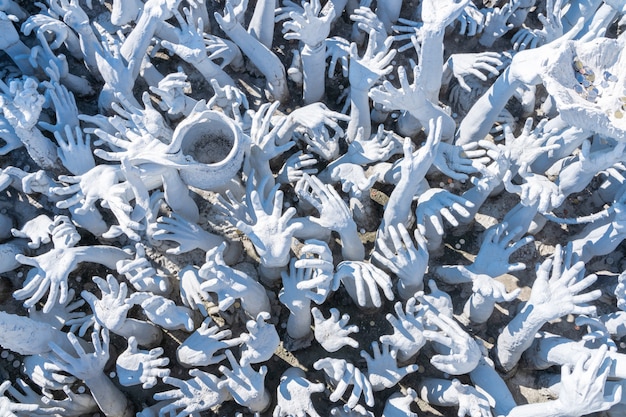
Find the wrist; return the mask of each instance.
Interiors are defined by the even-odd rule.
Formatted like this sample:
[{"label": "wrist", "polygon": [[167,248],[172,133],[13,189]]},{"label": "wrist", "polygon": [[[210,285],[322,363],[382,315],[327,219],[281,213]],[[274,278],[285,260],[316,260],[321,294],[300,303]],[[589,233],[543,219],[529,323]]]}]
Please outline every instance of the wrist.
[{"label": "wrist", "polygon": [[358,236],[357,226],[355,221],[351,218],[349,218],[345,223],[345,224],[340,227],[335,227],[333,230],[337,232],[341,237],[342,235],[342,241],[344,235],[347,236]]},{"label": "wrist", "polygon": [[106,384],[106,380],[109,378],[104,374],[103,370],[99,370],[92,375],[86,377],[84,376],[81,378],[87,387],[92,391],[96,391],[102,386]]},{"label": "wrist", "polygon": [[559,318],[549,318],[543,310],[541,305],[534,305],[529,301],[522,309],[519,314],[525,316],[524,327],[532,329],[536,329],[535,333],[547,322],[554,319]]},{"label": "wrist", "polygon": [[432,38],[437,37],[443,37],[445,30],[446,26],[439,22],[425,22],[420,30],[420,34],[422,35],[422,39]]},{"label": "wrist", "polygon": [[480,38],[479,37],[479,42],[482,46],[489,47],[493,46],[493,45],[498,37],[497,35],[491,34],[487,31],[484,31]]},{"label": "wrist", "polygon": [[324,39],[320,41],[312,44],[308,43],[305,43],[302,50],[302,56],[308,55],[312,55],[323,54],[325,51],[325,44]]},{"label": "wrist", "polygon": [[[366,85],[361,85],[359,84],[365,80],[361,79],[358,79],[353,81],[349,76],[350,86],[350,96],[352,101],[354,96],[356,92],[357,93],[362,96],[363,94],[369,101],[369,91],[371,87],[372,86]],[[358,77],[353,77],[356,78]]]},{"label": "wrist", "polygon": [[93,33],[90,24],[89,20],[85,20],[77,23],[71,26],[72,29],[76,31],[79,35],[84,35],[89,33]]}]

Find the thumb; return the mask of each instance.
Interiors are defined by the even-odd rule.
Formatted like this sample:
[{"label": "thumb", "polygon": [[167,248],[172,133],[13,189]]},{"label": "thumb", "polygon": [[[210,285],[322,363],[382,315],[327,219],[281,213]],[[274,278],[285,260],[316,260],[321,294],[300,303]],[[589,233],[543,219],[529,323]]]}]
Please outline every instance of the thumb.
[{"label": "thumb", "polygon": [[128,344],[127,351],[131,352],[132,353],[136,353],[138,348],[136,339],[134,336],[130,336],[128,340]]}]

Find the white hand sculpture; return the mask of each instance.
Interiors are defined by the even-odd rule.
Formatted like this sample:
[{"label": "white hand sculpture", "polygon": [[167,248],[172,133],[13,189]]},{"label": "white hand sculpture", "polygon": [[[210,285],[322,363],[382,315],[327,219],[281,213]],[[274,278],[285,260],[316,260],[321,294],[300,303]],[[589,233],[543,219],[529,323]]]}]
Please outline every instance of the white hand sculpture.
[{"label": "white hand sculpture", "polygon": [[[267,165],[271,159],[278,157],[293,147],[296,143],[288,140],[283,143],[278,142],[279,135],[277,127],[272,129],[272,120],[274,113],[278,108],[279,102],[275,101],[276,102],[263,104],[254,114],[250,128],[250,137],[252,144],[250,153],[251,157],[250,161],[252,168],[267,175],[268,174]],[[283,119],[279,127],[286,123],[287,119]],[[248,176],[253,177],[254,175],[251,171]],[[266,178],[261,178],[262,182]],[[269,184],[269,177],[267,180]]]},{"label": "white hand sculpture", "polygon": [[404,224],[400,223],[396,227],[389,225],[386,232],[388,236],[388,241],[393,244],[393,249],[388,248],[385,237],[379,235],[377,241],[377,249],[372,254],[372,259],[386,268],[398,277],[398,293],[402,299],[407,299],[411,297],[418,291],[423,290],[423,277],[428,266],[429,254],[426,241],[417,228],[413,233],[418,247],[414,244]]},{"label": "white hand sculpture", "polygon": [[[72,391],[70,386],[66,386],[62,387],[66,397],[62,399],[54,399],[47,396],[42,396],[41,400],[44,404],[41,416],[45,416],[57,409],[59,414],[65,417],[78,417],[99,411],[99,407],[93,396],[89,393],[83,394],[79,394]],[[33,415],[33,417],[38,417],[38,415]]]},{"label": "white hand sculpture", "polygon": [[425,345],[426,341],[423,333],[424,329],[423,320],[421,315],[415,315],[416,301],[413,297],[407,301],[404,311],[401,302],[395,303],[394,308],[396,316],[390,313],[386,314],[386,318],[393,328],[393,334],[380,336],[380,342],[393,348],[397,351],[398,360],[402,363],[406,363]]},{"label": "white hand sculpture", "polygon": [[[21,183],[23,191],[28,194],[38,193],[50,196],[52,191],[52,186],[56,185],[52,179],[48,176],[44,170],[38,170],[38,171],[24,175],[21,179]],[[6,169],[10,169],[10,167]]]},{"label": "white hand sculpture", "polygon": [[144,91],[142,98],[143,107],[130,101],[122,94],[116,93],[116,97],[120,104],[112,103],[112,108],[122,119],[116,118],[111,121],[121,133],[129,130],[136,134],[149,136],[148,141],[152,141],[156,148],[158,148],[158,143],[157,139],[169,141],[173,133],[172,129],[168,126],[163,117],[153,106],[148,93]]},{"label": "white hand sculpture", "polygon": [[170,375],[170,370],[166,368],[169,363],[169,358],[161,357],[165,351],[160,346],[149,351],[143,350],[139,350],[137,346],[137,341],[135,337],[128,338],[128,346],[126,350],[120,354],[116,360],[116,370],[120,384],[127,387],[142,384],[142,389],[149,389],[155,386],[159,379]]},{"label": "white hand sculpture", "polygon": [[359,57],[356,43],[350,44],[350,54],[349,79],[351,88],[360,90],[367,91],[382,77],[389,74],[394,67],[390,64],[396,54],[396,50],[389,50],[392,43],[392,38],[387,38],[382,44],[378,44],[375,30],[371,30],[366,50],[363,56]]},{"label": "white hand sculpture", "polygon": [[333,187],[322,183],[317,177],[313,176],[303,175],[303,179],[297,183],[295,190],[299,198],[302,198],[319,211],[319,218],[312,217],[309,219],[323,227],[329,228],[340,233],[345,230],[353,227],[356,228],[352,215],[348,207]]},{"label": "white hand sculpture", "polygon": [[76,378],[63,373],[64,370],[55,364],[47,355],[43,354],[44,355],[32,355],[25,357],[23,361],[22,372],[25,375],[33,382],[43,389],[50,390],[61,390],[64,385],[72,384],[76,382]]},{"label": "white hand sculpture", "polygon": [[314,270],[301,268],[295,268],[295,257],[290,263],[288,271],[281,271],[282,282],[283,286],[279,294],[279,301],[288,308],[290,313],[287,323],[287,332],[290,337],[296,340],[310,338],[311,314],[310,310],[311,300],[307,293],[311,293],[314,297],[316,295],[310,291],[298,289],[297,284],[303,282],[310,280]]},{"label": "white hand sculpture", "polygon": [[70,176],[60,175],[57,179],[70,185],[51,188],[52,192],[60,196],[70,196],[65,199],[59,200],[56,204],[58,208],[72,208],[76,214],[84,215],[95,209],[95,203],[99,200],[103,200],[99,205],[110,209],[117,218],[120,228],[132,239],[137,241],[141,239],[135,231],[143,229],[142,224],[131,219],[130,214],[132,207],[127,199],[127,191],[130,191],[119,165],[100,164],[83,174],[76,176]]},{"label": "white hand sculpture", "polygon": [[198,310],[206,317],[208,314],[205,304],[211,299],[209,293],[201,288],[203,280],[199,275],[199,270],[190,264],[179,271],[178,275],[180,283],[180,292],[182,303],[193,310]]},{"label": "white hand sculpture", "polygon": [[479,193],[485,193],[493,191],[500,185],[505,174],[510,166],[510,162],[506,154],[505,146],[499,145],[496,149],[496,153],[493,158],[493,162],[486,167],[480,170],[480,178],[474,176],[470,178],[470,182],[474,185]]},{"label": "white hand sculpture", "polygon": [[262,363],[270,359],[280,344],[280,338],[274,325],[266,322],[272,318],[269,312],[262,312],[257,315],[256,320],[251,320],[247,321],[246,326],[248,333],[242,333],[238,339],[244,343],[241,349],[240,365],[244,366],[251,364]]},{"label": "white hand sculpture", "polygon": [[[243,119],[242,108],[244,113],[249,110],[249,104],[246,95],[241,90],[234,86],[227,84],[223,87],[221,87],[216,79],[211,79],[211,85],[215,93],[207,103],[207,108],[211,109],[215,106],[220,108],[238,123],[243,125]],[[234,44],[229,46],[236,48],[237,52],[239,50]],[[205,44],[207,40],[205,36]]]},{"label": "white hand sculpture", "polygon": [[308,239],[300,250],[300,258],[295,262],[294,267],[308,269],[313,271],[309,280],[297,282],[296,287],[299,290],[308,290],[307,297],[319,305],[323,303],[331,292],[336,291],[340,285],[340,281],[335,279],[333,259],[332,253],[326,242],[314,239]]},{"label": "white hand sculpture", "polygon": [[366,361],[368,369],[367,375],[372,387],[373,391],[380,391],[394,386],[403,378],[408,374],[418,370],[418,365],[414,364],[399,368],[396,360],[398,349],[392,348],[387,344],[383,343],[381,349],[375,340],[371,344],[374,356],[370,356],[366,351],[362,350],[360,354]]},{"label": "white hand sculpture", "polygon": [[[223,69],[227,66],[237,72],[243,71],[244,67],[244,62],[242,53],[238,46],[233,42],[205,32],[203,34],[206,50],[209,55],[209,59],[215,62],[217,59],[219,67]],[[219,93],[214,84],[220,85],[217,81],[212,79],[211,84],[214,88],[215,94],[219,96],[218,100],[228,99],[232,104],[229,109],[235,110],[234,103],[238,102],[237,106],[242,105],[248,110],[248,104],[247,99],[243,93],[236,86],[226,85],[223,87],[219,87]],[[228,107],[219,106],[227,112]],[[203,22],[208,21],[203,19]]]},{"label": "white hand sculpture", "polygon": [[[79,126],[78,110],[74,95],[61,83],[55,80],[48,82],[43,82],[47,89],[46,93],[54,106],[56,121],[55,125],[43,122],[37,123],[40,127],[53,133],[55,132],[62,133],[66,129],[73,130]],[[89,146],[82,141],[82,130],[79,134],[77,131],[77,146],[73,149],[83,157],[87,158],[84,164],[91,165],[87,170],[95,165],[94,159]],[[66,153],[67,150],[59,149],[59,157],[62,158],[61,153]],[[71,143],[62,144],[57,142],[61,146],[69,146]],[[78,174],[83,172],[75,172],[70,168],[71,173]],[[78,163],[80,167],[81,162],[73,161],[74,164]]]},{"label": "white hand sculpture", "polygon": [[192,316],[192,312],[189,308],[177,305],[171,300],[162,296],[151,294],[153,293],[136,292],[129,297],[128,304],[139,304],[150,321],[168,330],[173,330],[184,329],[189,332],[193,331],[195,327]]},{"label": "white hand sculpture", "polygon": [[177,348],[176,355],[178,362],[183,365],[193,367],[205,366],[218,363],[225,359],[225,354],[215,355],[220,350],[233,347],[241,343],[240,339],[228,339],[232,336],[232,332],[228,329],[222,330],[216,325],[214,325],[212,320],[209,316],[203,322],[201,326],[197,329]]},{"label": "white hand sculpture", "polygon": [[339,139],[344,136],[344,131],[339,124],[340,121],[345,122],[350,120],[350,117],[342,113],[330,110],[324,103],[317,102],[296,109],[287,117],[298,127],[295,129],[303,129],[311,140],[319,140],[324,137],[329,144],[330,150],[327,152],[318,153],[329,161],[337,157],[339,150]]},{"label": "white hand sculpture", "polygon": [[206,253],[206,262],[200,269],[198,273],[205,281],[200,284],[203,291],[213,292],[217,294],[219,301],[218,306],[221,311],[228,309],[238,298],[241,302],[241,306],[245,312],[252,317],[256,317],[262,311],[270,311],[270,302],[263,286],[257,281],[243,272],[230,267],[226,265],[223,259],[223,253],[226,247],[225,243],[211,250]]},{"label": "white hand sculpture", "polygon": [[218,388],[227,390],[238,404],[246,407],[253,412],[262,412],[270,405],[271,399],[269,394],[265,387],[265,377],[267,373],[267,367],[262,365],[257,373],[249,364],[245,365],[238,364],[231,351],[227,349],[226,354],[232,369],[232,370],[222,365],[218,368],[226,378],[218,383]]},{"label": "white hand sculpture", "polygon": [[385,108],[392,109],[405,110],[410,112],[414,112],[422,106],[426,99],[425,94],[420,84],[419,77],[419,68],[417,65],[413,71],[413,84],[409,84],[405,68],[400,65],[397,70],[400,88],[396,88],[387,80],[383,81],[382,86],[372,88],[369,93],[370,98],[376,102],[382,104]]},{"label": "white hand sculpture", "polygon": [[444,227],[442,217],[455,227],[459,225],[457,216],[467,218],[470,214],[466,207],[470,208],[474,208],[474,203],[460,196],[453,194],[449,191],[438,188],[431,188],[420,195],[416,211],[416,221],[419,229],[424,235],[431,227],[441,237],[444,233]]},{"label": "white hand sculpture", "polygon": [[[45,99],[37,90],[39,84],[32,78],[26,78],[23,82],[15,80],[10,83],[9,97],[2,96],[0,100],[3,104],[3,110],[4,116],[14,129],[18,128],[17,132],[22,129],[29,131],[33,129],[39,118]],[[13,24],[9,25],[13,30]],[[4,32],[6,40],[6,32]],[[12,102],[9,98],[12,98]]]},{"label": "white hand sculpture", "polygon": [[359,398],[363,395],[368,406],[372,407],[375,403],[372,386],[366,376],[357,368],[352,364],[342,359],[331,358],[327,357],[316,361],[312,366],[317,370],[323,370],[328,378],[335,386],[334,392],[330,395],[329,399],[333,402],[335,402],[342,398],[349,386],[353,385],[352,391],[347,403],[348,407],[353,408],[357,405]]},{"label": "white hand sculpture", "polygon": [[474,387],[470,385],[463,384],[456,378],[452,380],[452,385],[456,390],[459,404],[458,407],[458,416],[461,417],[467,416],[472,417],[492,417],[490,401]]},{"label": "white hand sculpture", "polygon": [[[272,119],[280,103],[274,102],[272,103],[264,103],[254,114],[250,130],[250,138],[252,142],[251,151],[251,155],[263,162],[267,162],[281,155],[296,144],[290,141],[291,137],[287,137],[284,141],[279,141],[280,137],[280,129],[286,124],[288,124],[288,118],[283,118],[276,127],[272,128]],[[254,161],[249,161],[256,163],[258,167],[258,162]]]},{"label": "white hand sculpture", "polygon": [[538,157],[558,149],[561,145],[557,143],[549,144],[545,143],[550,140],[553,136],[552,132],[543,132],[548,120],[543,118],[534,129],[532,128],[533,122],[533,118],[527,118],[522,133],[517,137],[514,136],[510,127],[504,127],[504,131],[507,155],[511,161],[511,170],[515,173],[521,174],[527,172],[529,167],[533,164]]},{"label": "white hand sculpture", "polygon": [[424,330],[423,335],[427,340],[436,342],[445,348],[439,351],[449,350],[445,354],[441,353],[432,357],[430,361],[432,365],[441,371],[453,375],[459,375],[468,373],[474,369],[482,356],[480,348],[477,343],[469,334],[465,332],[455,320],[443,315],[438,315],[429,308],[425,314],[425,318],[429,323],[438,327],[441,331]]},{"label": "white hand sculpture", "polygon": [[189,8],[183,8],[184,17],[176,10],[172,11],[179,24],[180,28],[178,35],[178,42],[174,43],[167,40],[162,40],[161,45],[187,62],[191,64],[204,76],[206,80],[216,79],[220,85],[234,85],[233,80],[217,65],[210,60],[207,54],[207,50],[203,33],[203,27],[204,23],[201,17],[195,20]]},{"label": "white hand sculpture", "polygon": [[521,227],[508,231],[508,224],[505,222],[491,227],[485,232],[482,245],[472,265],[468,266],[467,269],[476,274],[484,274],[496,278],[504,274],[525,269],[526,265],[520,262],[509,264],[509,257],[522,247],[534,241],[533,236],[527,236],[512,244],[510,243],[521,233]]},{"label": "white hand sculpture", "polygon": [[84,305],[85,300],[80,300],[74,301],[75,290],[71,288],[68,292],[67,302],[63,303],[57,303],[47,314],[42,311],[37,310],[36,306],[29,308],[28,312],[31,319],[49,324],[54,328],[61,330],[65,325],[78,326],[84,322],[86,314],[81,311],[75,311]]},{"label": "white hand sculpture", "polygon": [[536,206],[539,213],[548,213],[554,208],[559,207],[565,199],[565,195],[561,194],[558,185],[551,181],[545,176],[533,173],[523,173],[522,177],[525,181],[520,185],[511,183],[511,171],[508,171],[504,178],[505,186],[508,192],[513,193],[519,193],[522,205],[529,207]]},{"label": "white hand sculpture", "polygon": [[384,130],[384,125],[380,123],[376,133],[367,138],[363,137],[363,131],[360,127],[355,138],[348,146],[347,156],[351,163],[362,165],[367,164],[372,164],[381,161],[386,161],[393,155],[402,151],[402,144],[403,142],[399,136],[393,132]]},{"label": "white hand sculpture", "polygon": [[396,25],[392,25],[393,31],[399,33],[398,35],[394,35],[393,38],[395,42],[405,41],[408,40],[407,44],[401,45],[397,51],[401,53],[413,48],[418,55],[421,50],[421,44],[423,41],[423,36],[422,32],[424,26],[422,21],[416,21],[403,18],[399,18]]},{"label": "white hand sculpture", "polygon": [[492,153],[485,150],[495,146],[491,142],[485,141],[478,141],[461,146],[448,144],[444,142],[439,144],[437,148],[437,153],[433,162],[436,168],[446,175],[456,180],[463,181],[469,178],[468,174],[478,173],[491,160],[488,155]]},{"label": "white hand sculpture", "polygon": [[53,341],[49,345],[52,351],[50,358],[56,366],[82,380],[89,386],[91,380],[96,380],[102,373],[109,358],[109,333],[107,329],[103,329],[101,339],[97,331],[92,332],[92,341],[94,352],[90,353],[85,352],[78,339],[73,333],[68,333],[67,337],[79,358],[77,358],[64,350]]},{"label": "white hand sculpture", "polygon": [[19,300],[26,299],[23,306],[30,307],[40,300],[49,289],[49,294],[43,309],[44,314],[50,312],[57,302],[64,304],[68,301],[68,276],[82,262],[96,262],[106,265],[122,257],[124,253],[119,249],[100,246],[74,247],[78,242],[80,237],[66,216],[58,216],[55,220],[55,227],[52,232],[52,236],[55,247],[47,252],[35,257],[28,257],[22,254],[15,255],[15,259],[22,264],[35,267],[29,271],[23,288],[14,292],[14,297]]},{"label": "white hand sculpture", "polygon": [[370,308],[380,307],[382,303],[378,287],[382,288],[383,293],[388,300],[394,300],[391,280],[385,272],[370,263],[355,261],[343,261],[337,267],[336,274],[344,285],[350,296],[357,305],[363,308]]},{"label": "white hand sculpture", "polygon": [[32,15],[22,23],[21,30],[24,35],[28,36],[35,30],[38,34],[48,32],[52,34],[54,41],[49,45],[53,49],[57,49],[71,36],[77,41],[76,36],[63,22],[47,15],[41,14],[35,14],[37,15]]},{"label": "white hand sculpture", "polygon": [[350,319],[349,314],[345,314],[340,317],[340,313],[338,309],[334,308],[329,309],[331,316],[326,320],[323,314],[317,307],[313,307],[311,311],[314,321],[314,334],[317,341],[329,353],[335,352],[347,345],[355,348],[359,348],[359,343],[348,335],[352,333],[358,333],[359,329],[356,325],[347,326]]},{"label": "white hand sculpture", "polygon": [[174,415],[181,417],[198,415],[202,411],[208,410],[213,407],[222,403],[231,397],[226,390],[218,386],[220,380],[212,374],[195,369],[193,369],[188,372],[192,379],[184,380],[168,376],[163,378],[164,383],[178,387],[175,389],[154,394],[154,400],[172,400],[169,404],[162,407],[159,411],[159,417],[164,417]]},{"label": "white hand sculpture", "polygon": [[332,21],[335,16],[334,7],[330,13],[324,15],[320,15],[322,8],[320,0],[312,0],[309,2],[302,2],[302,11],[300,12],[293,10],[287,13],[290,20],[283,23],[283,32],[285,40],[298,40],[312,48],[319,47],[329,34]]},{"label": "white hand sculpture", "polygon": [[191,92],[191,84],[187,79],[187,75],[183,72],[179,70],[178,72],[169,74],[159,81],[158,85],[149,87],[151,92],[157,95],[161,98],[161,102],[159,102],[159,106],[162,111],[167,111],[169,115],[185,114],[190,112],[193,105],[190,98],[185,94]]},{"label": "white hand sculpture", "polygon": [[252,211],[250,215],[255,219],[254,223],[248,223],[241,219],[236,221],[236,227],[248,236],[254,245],[261,259],[261,264],[267,267],[283,267],[289,263],[291,238],[295,232],[302,229],[302,225],[297,223],[289,223],[297,212],[293,206],[283,212],[283,193],[276,185],[264,201],[257,190],[252,190],[249,196]]},{"label": "white hand sculpture", "polygon": [[4,381],[0,386],[0,414],[4,417],[18,417],[14,412],[23,412],[28,413],[37,411],[39,408],[39,404],[24,404],[14,403],[7,397],[3,394],[11,387],[11,381]]},{"label": "white hand sculpture", "polygon": [[59,146],[58,151],[59,158],[63,164],[72,174],[77,175],[85,174],[96,165],[91,148],[91,139],[90,135],[83,135],[81,128],[78,126],[74,127],[74,133],[69,125],[65,125],[64,131],[55,131],[54,136]]},{"label": "white hand sculpture", "polygon": [[494,52],[481,52],[483,53],[452,54],[446,63],[461,87],[469,92],[471,88],[466,81],[464,77],[475,77],[482,81],[486,82],[491,77],[498,76],[502,67],[506,61],[500,53]]},{"label": "white hand sculpture", "polygon": [[84,299],[89,303],[94,314],[96,322],[101,326],[114,332],[120,331],[127,319],[127,315],[132,305],[127,298],[128,288],[125,282],[120,283],[116,280],[114,276],[109,274],[105,280],[100,277],[93,277],[93,282],[96,283],[102,294],[100,300],[93,294],[85,290],[81,294]]},{"label": "white hand sculpture", "polygon": [[601,296],[601,289],[582,294],[578,294],[594,283],[597,278],[595,274],[584,277],[585,265],[582,261],[574,262],[574,253],[571,244],[565,251],[557,244],[553,258],[546,259],[538,268],[529,300],[519,313],[509,322],[498,337],[497,346],[497,353],[499,362],[504,369],[511,370],[521,358],[523,352],[532,346],[533,337],[540,329],[543,324],[569,314],[596,316],[596,306],[588,304]]},{"label": "white hand sculpture", "polygon": [[584,262],[580,261],[570,265],[567,258],[563,264],[560,245],[556,246],[554,259],[548,259],[543,262],[537,271],[536,277],[528,304],[532,305],[534,310],[547,322],[571,314],[595,315],[596,307],[588,304],[601,296],[601,290],[595,290],[582,294],[577,294],[589,287],[598,279],[594,273],[583,278],[585,267]]},{"label": "white hand sculpture", "polygon": [[296,183],[301,179],[304,173],[311,175],[317,174],[318,169],[312,167],[318,163],[318,162],[313,155],[308,153],[304,154],[302,151],[298,151],[287,159],[280,170],[276,179],[277,182],[283,184]]},{"label": "white hand sculpture", "polygon": [[607,327],[603,322],[601,318],[590,317],[582,315],[576,317],[575,322],[576,326],[583,327],[581,326],[586,326],[587,334],[583,335],[580,342],[586,347],[591,349],[595,349],[603,345],[607,346],[610,352],[617,352],[617,346],[615,342],[611,337],[611,333]]},{"label": "white hand sculpture", "polygon": [[590,357],[580,357],[573,369],[568,365],[562,365],[561,370],[561,387],[558,400],[564,413],[572,415],[584,415],[600,411],[607,410],[620,401],[622,394],[622,386],[617,384],[610,394],[605,394],[605,384],[611,365],[611,360],[607,355],[607,346],[602,346]]},{"label": "white hand sculpture", "polygon": [[332,181],[341,183],[343,191],[351,196],[360,199],[362,198],[363,194],[368,195],[369,191],[378,179],[379,174],[375,174],[368,177],[365,175],[365,171],[363,167],[359,165],[351,163],[342,163],[333,168],[330,173],[330,177]]},{"label": "white hand sculpture", "polygon": [[453,306],[452,299],[448,293],[439,289],[435,281],[431,279],[427,282],[430,292],[427,296],[423,291],[415,294],[415,298],[423,305],[432,307],[441,314],[451,318],[453,317]]},{"label": "white hand sculpture", "polygon": [[135,259],[129,260],[122,260],[116,263],[117,272],[124,275],[126,279],[130,282],[137,291],[143,291],[159,293],[168,293],[170,289],[169,279],[165,276],[159,275],[151,263],[146,257],[145,248],[141,243],[135,243]]},{"label": "white hand sculpture", "polygon": [[335,71],[337,63],[340,62],[342,73],[344,77],[348,77],[349,66],[348,65],[348,58],[350,54],[350,42],[343,37],[335,36],[336,37],[327,38],[325,42],[326,46],[326,57],[331,59],[328,70],[328,78],[333,79],[335,76]]},{"label": "white hand sculpture", "polygon": [[323,383],[312,383],[306,379],[305,373],[299,368],[291,367],[284,372],[280,379],[280,384],[277,389],[277,404],[272,415],[274,417],[320,417],[316,411],[310,398],[311,394],[323,392],[325,388]]},{"label": "white hand sculpture", "polygon": [[417,393],[413,388],[409,388],[406,395],[403,395],[399,392],[392,394],[388,399],[383,410],[382,417],[418,417],[418,415],[410,410],[410,406],[417,398]]},{"label": "white hand sculpture", "polygon": [[533,49],[539,46],[542,39],[538,29],[531,29],[526,27],[522,27],[515,33],[511,39],[513,50],[517,51],[521,51],[527,49]]},{"label": "white hand sculpture", "polygon": [[482,46],[491,47],[496,40],[506,34],[510,30],[515,26],[511,23],[507,23],[509,19],[515,11],[516,7],[514,3],[506,3],[504,6],[495,8],[487,14],[482,35],[479,41]]},{"label": "white hand sculpture", "polygon": [[297,127],[293,135],[294,140],[300,141],[307,144],[306,150],[316,154],[326,161],[334,161],[339,155],[339,142],[337,133],[333,136],[330,135],[325,127],[321,130],[319,136],[311,135],[310,130]]},{"label": "white hand sculpture", "polygon": [[485,17],[477,7],[470,1],[465,7],[462,12],[457,19],[460,23],[459,34],[469,36],[467,37],[472,37],[483,32],[484,26],[484,21]]},{"label": "white hand sculpture", "polygon": [[[93,132],[101,141],[98,143],[107,145],[110,151],[100,148],[94,149],[94,155],[105,160],[118,162],[125,159],[134,165],[153,162],[165,165],[176,165],[181,159],[176,160],[177,156],[169,153],[169,146],[159,138],[148,132],[146,127],[142,124],[139,127],[132,123],[133,129],[129,128],[126,124],[120,123],[116,123],[115,127],[119,133],[115,135],[103,130],[99,128],[95,128]],[[121,112],[121,108],[118,108],[118,112]]]},{"label": "white hand sculpture", "polygon": [[354,9],[353,14],[350,15],[350,20],[354,21],[353,28],[353,35],[355,34],[357,29],[371,36],[374,35],[376,39],[375,40],[377,44],[382,44],[387,37],[387,31],[384,24],[372,9],[368,6],[361,4],[361,6]]},{"label": "white hand sculpture", "polygon": [[504,284],[487,275],[476,275],[473,279],[472,294],[464,307],[464,314],[473,323],[486,323],[493,311],[495,304],[501,302],[509,302],[515,299],[521,291],[520,287],[508,293]]},{"label": "white hand sculpture", "polygon": [[202,241],[211,239],[214,236],[201,228],[197,223],[189,221],[177,213],[173,212],[169,217],[159,217],[156,225],[158,230],[153,234],[153,239],[160,241],[164,240],[176,242],[178,246],[173,248],[167,249],[165,253],[177,255],[189,252],[195,249],[205,247]]},{"label": "white hand sculpture", "polygon": [[[26,405],[38,405],[37,409],[28,414],[28,417],[43,417],[53,415],[61,415],[65,417],[79,417],[83,415],[98,411],[98,406],[90,393],[84,394],[77,394],[72,391],[68,385],[63,386],[62,389],[66,396],[63,400],[53,399],[47,391],[42,395],[37,393],[23,379],[19,378],[16,380],[20,390],[13,386],[9,387],[8,391],[12,397],[20,403]],[[23,416],[20,412],[17,416]]]},{"label": "white hand sculpture", "polygon": [[530,49],[540,45],[549,43],[563,36],[564,32],[563,21],[562,17],[563,13],[562,4],[564,3],[560,0],[548,0],[546,4],[546,15],[539,13],[537,16],[538,20],[542,23],[543,27],[541,30],[532,31],[536,38],[530,38],[530,46],[528,43],[529,38],[520,40],[515,38],[517,34],[510,40],[515,50],[524,50],[528,44]]}]

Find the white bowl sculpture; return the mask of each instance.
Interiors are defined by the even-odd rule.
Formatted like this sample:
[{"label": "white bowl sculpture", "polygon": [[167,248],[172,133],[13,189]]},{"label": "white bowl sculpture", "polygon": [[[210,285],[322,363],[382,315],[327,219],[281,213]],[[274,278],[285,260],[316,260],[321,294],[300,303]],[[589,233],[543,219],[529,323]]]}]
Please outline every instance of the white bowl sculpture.
[{"label": "white bowl sculpture", "polygon": [[230,119],[221,113],[210,110],[195,111],[200,107],[196,105],[196,109],[176,127],[169,149],[169,153],[181,153],[184,157],[185,163],[180,168],[180,174],[183,181],[188,185],[205,190],[215,190],[221,188],[236,175],[242,165],[244,155],[248,146],[249,142],[239,127]]}]

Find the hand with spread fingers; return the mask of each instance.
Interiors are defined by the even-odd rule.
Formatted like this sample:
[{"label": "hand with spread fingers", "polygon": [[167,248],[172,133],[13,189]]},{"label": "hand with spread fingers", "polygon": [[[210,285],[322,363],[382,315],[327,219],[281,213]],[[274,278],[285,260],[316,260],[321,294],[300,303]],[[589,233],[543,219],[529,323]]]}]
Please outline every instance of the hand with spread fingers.
[{"label": "hand with spread fingers", "polygon": [[358,348],[360,344],[349,335],[358,332],[359,328],[355,325],[348,326],[348,322],[351,317],[347,314],[340,316],[340,312],[335,308],[330,309],[331,316],[326,320],[323,314],[317,307],[313,307],[311,311],[314,321],[314,333],[316,341],[321,344],[324,349],[330,353],[335,352],[345,346],[350,346],[353,348]]},{"label": "hand with spread fingers", "polygon": [[367,351],[361,350],[361,356],[366,360],[368,370],[367,375],[374,391],[380,391],[394,386],[403,378],[408,374],[418,371],[418,365],[413,364],[403,367],[398,367],[396,359],[398,351],[397,348],[392,348],[387,344],[383,343],[381,348],[375,340],[371,345],[373,352],[373,358]]}]

